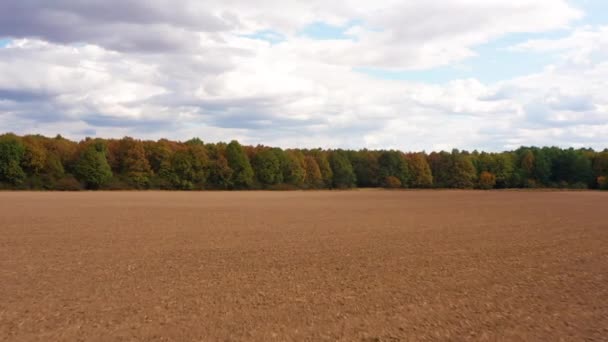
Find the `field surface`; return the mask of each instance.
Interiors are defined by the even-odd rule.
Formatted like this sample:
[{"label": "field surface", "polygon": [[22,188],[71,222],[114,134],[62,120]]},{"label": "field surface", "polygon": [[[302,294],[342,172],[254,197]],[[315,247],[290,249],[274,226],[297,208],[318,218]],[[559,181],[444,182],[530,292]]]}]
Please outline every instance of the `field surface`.
[{"label": "field surface", "polygon": [[585,192],[365,191],[341,192],[111,192],[55,193],[0,192],[0,341],[335,341],[494,341],[608,341],[608,193]]}]

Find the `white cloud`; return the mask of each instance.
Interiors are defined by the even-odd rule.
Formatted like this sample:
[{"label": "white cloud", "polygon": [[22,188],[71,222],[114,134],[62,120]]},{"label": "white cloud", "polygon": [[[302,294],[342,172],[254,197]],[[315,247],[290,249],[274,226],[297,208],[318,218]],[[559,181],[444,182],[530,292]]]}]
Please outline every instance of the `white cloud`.
[{"label": "white cloud", "polygon": [[[255,7],[244,1],[182,1],[179,7],[168,1],[99,2],[95,7],[66,0],[52,2],[28,1],[3,2],[0,7],[0,34],[16,38],[9,47],[0,48],[0,126],[21,133],[39,132],[51,135],[59,133],[76,138],[92,134],[110,137],[129,135],[147,138],[185,139],[196,135],[208,141],[239,139],[246,143],[297,146],[396,148],[408,150],[464,148],[500,149],[518,144],[587,143],[597,147],[606,143],[604,122],[608,101],[602,90],[606,88],[607,65],[590,56],[584,63],[571,58],[538,74],[487,85],[473,78],[440,84],[375,79],[353,70],[361,65],[393,69],[422,69],[455,63],[475,54],[474,47],[509,33],[540,32],[566,27],[582,13],[563,0],[513,1],[337,1],[329,4],[319,1],[256,1]],[[315,40],[298,33],[311,22],[321,21],[340,26],[358,20],[358,26],[349,30],[352,40]],[[579,45],[569,47],[583,35],[589,47],[604,39],[603,29],[576,29],[568,42],[540,41],[522,44],[516,48],[539,51],[555,45],[567,46],[553,51],[580,51]],[[286,40],[274,44],[241,36],[262,30],[280,32]],[[8,12],[21,21],[7,20]]]}]

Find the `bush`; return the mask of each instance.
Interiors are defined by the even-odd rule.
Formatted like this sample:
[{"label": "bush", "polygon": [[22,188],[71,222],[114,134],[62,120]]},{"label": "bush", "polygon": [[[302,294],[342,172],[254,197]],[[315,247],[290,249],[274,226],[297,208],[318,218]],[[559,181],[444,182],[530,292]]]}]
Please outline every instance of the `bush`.
[{"label": "bush", "polygon": [[603,190],[608,190],[608,177],[604,176],[601,176],[597,178],[597,182],[600,189]]},{"label": "bush", "polygon": [[120,177],[113,177],[112,179],[99,189],[114,191],[121,190],[131,190],[135,189],[129,182],[128,180]]},{"label": "bush", "polygon": [[384,186],[387,188],[395,189],[396,188],[401,188],[402,186],[402,182],[397,177],[393,176],[389,176],[385,178],[384,182]]},{"label": "bush", "polygon": [[571,184],[570,188],[573,189],[588,189],[588,185],[582,182],[577,182],[573,184]]},{"label": "bush", "polygon": [[479,188],[488,190],[489,189],[493,189],[496,184],[496,176],[493,174],[489,172],[483,171],[480,175],[478,183],[479,184]]},{"label": "bush", "polygon": [[68,175],[60,179],[55,183],[54,190],[63,191],[77,191],[82,190],[82,184],[74,177],[70,175]]},{"label": "bush", "polygon": [[538,188],[539,186],[536,180],[532,179],[527,179],[525,182],[525,187],[528,188]]},{"label": "bush", "polygon": [[282,184],[278,184],[272,185],[267,187],[268,190],[283,191],[298,190],[300,189],[296,186],[292,184],[284,183],[280,183]]}]

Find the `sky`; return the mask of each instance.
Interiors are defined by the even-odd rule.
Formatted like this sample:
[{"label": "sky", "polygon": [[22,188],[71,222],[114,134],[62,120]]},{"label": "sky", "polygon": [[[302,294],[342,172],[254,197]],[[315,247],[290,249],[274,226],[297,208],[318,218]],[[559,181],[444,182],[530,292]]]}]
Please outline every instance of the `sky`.
[{"label": "sky", "polygon": [[496,151],[514,149],[522,145],[608,148],[608,2],[604,0],[331,0],[258,0],[4,0],[0,2],[0,133],[60,135],[74,139],[91,137],[189,140],[196,136],[207,142],[238,140],[244,144],[294,147],[397,149],[405,151],[425,151],[458,149]]}]

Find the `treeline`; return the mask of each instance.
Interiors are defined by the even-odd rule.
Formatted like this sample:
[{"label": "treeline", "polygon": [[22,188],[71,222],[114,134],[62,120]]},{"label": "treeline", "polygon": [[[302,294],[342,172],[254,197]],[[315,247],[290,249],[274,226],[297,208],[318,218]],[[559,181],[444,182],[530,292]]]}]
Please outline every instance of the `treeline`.
[{"label": "treeline", "polygon": [[562,149],[555,147],[522,147],[514,151],[494,153],[460,151],[423,153],[405,153],[393,150],[361,150],[283,149],[264,146],[242,146],[236,140],[229,143],[205,143],[197,138],[184,142],[177,142],[164,139],[157,141],[142,141],[127,137],[120,139],[86,139],[77,143],[59,136],[52,138],[36,135],[18,136],[11,133],[0,135],[0,189],[80,190],[85,189],[165,189],[170,190],[237,189],[337,189],[360,187],[412,188],[476,188],[480,189],[507,188],[547,188],[608,189],[608,149],[598,153],[591,149]]}]

